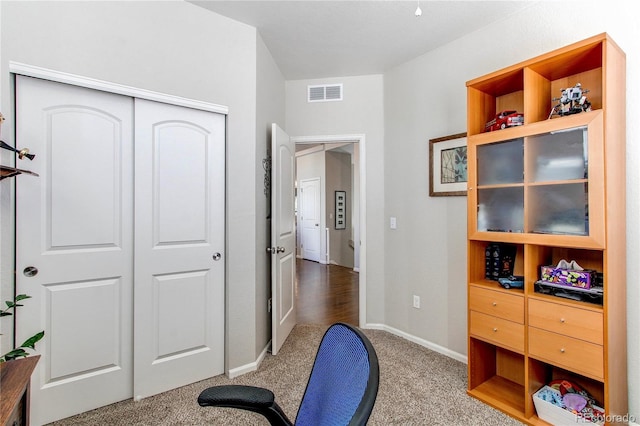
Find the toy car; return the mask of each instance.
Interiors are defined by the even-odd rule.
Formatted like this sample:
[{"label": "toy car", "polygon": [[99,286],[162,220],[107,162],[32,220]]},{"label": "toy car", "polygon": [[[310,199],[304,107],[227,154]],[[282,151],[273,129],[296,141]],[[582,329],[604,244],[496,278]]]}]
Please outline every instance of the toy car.
[{"label": "toy car", "polygon": [[508,277],[502,277],[498,279],[499,284],[506,289],[513,288],[523,288],[524,286],[524,277],[522,276],[516,276],[512,275]]},{"label": "toy car", "polygon": [[518,112],[514,110],[506,110],[496,114],[494,119],[486,123],[485,127],[485,131],[487,132],[504,129],[508,127],[518,126],[524,124],[524,114]]}]

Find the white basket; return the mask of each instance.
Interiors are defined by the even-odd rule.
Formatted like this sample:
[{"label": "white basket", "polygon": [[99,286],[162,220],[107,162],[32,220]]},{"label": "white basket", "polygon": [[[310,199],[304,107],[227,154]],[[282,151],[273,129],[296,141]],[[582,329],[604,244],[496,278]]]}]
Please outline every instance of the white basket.
[{"label": "white basket", "polygon": [[555,426],[574,426],[582,424],[593,425],[602,425],[605,423],[601,422],[595,423],[578,416],[570,411],[543,400],[537,396],[542,390],[547,389],[555,393],[559,394],[560,392],[548,386],[544,386],[533,395],[534,404],[539,418]]}]

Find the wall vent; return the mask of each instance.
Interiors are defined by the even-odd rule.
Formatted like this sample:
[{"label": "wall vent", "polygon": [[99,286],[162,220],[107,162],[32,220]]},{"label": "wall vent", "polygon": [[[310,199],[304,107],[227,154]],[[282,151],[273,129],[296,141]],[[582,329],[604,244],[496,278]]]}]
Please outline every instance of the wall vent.
[{"label": "wall vent", "polygon": [[316,102],[339,101],[343,101],[343,84],[328,84],[324,85],[308,85],[308,102]]}]

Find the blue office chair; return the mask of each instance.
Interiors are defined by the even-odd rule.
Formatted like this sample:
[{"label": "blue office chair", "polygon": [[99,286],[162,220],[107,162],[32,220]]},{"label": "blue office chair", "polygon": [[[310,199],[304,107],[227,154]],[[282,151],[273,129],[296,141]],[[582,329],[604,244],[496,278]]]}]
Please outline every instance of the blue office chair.
[{"label": "blue office chair", "polygon": [[[314,426],[335,425],[365,425],[370,417],[378,392],[379,376],[378,359],[372,344],[359,329],[343,323],[336,323],[329,327],[320,344],[308,382],[296,418],[295,425],[310,425]],[[238,385],[226,385],[207,388],[198,396],[198,403],[203,406],[232,407],[256,412],[264,416],[273,425],[293,425],[276,402],[274,395],[270,390],[258,387]]]}]

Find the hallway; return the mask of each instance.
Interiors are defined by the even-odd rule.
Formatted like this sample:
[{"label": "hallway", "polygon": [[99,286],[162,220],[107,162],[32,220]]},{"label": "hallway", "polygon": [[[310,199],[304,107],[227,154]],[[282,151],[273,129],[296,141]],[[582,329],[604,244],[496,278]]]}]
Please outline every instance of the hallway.
[{"label": "hallway", "polygon": [[307,323],[329,325],[338,322],[342,322],[357,326],[359,325],[359,274],[350,268],[334,265],[327,265],[297,258],[296,265],[296,274],[297,322],[301,324]]}]

